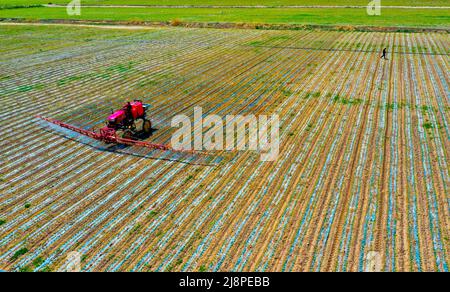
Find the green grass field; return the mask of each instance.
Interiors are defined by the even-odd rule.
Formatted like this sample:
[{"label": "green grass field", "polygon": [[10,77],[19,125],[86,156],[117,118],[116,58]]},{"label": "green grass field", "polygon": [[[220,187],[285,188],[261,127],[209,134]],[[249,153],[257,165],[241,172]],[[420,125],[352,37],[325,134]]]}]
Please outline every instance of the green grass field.
[{"label": "green grass field", "polygon": [[170,21],[176,19],[185,22],[209,22],[252,23],[283,24],[307,24],[330,25],[344,25],[418,27],[448,27],[450,22],[450,16],[447,10],[416,9],[412,10],[396,9],[384,9],[381,16],[368,16],[365,9],[326,8],[316,9],[285,9],[281,8],[265,9],[235,9],[231,8],[223,9],[199,8],[192,9],[174,8],[163,9],[157,8],[82,8],[81,16],[68,16],[65,8],[43,8],[15,9],[0,10],[0,18],[47,19],[107,20],[124,21]]},{"label": "green grass field", "polygon": [[[254,5],[275,6],[311,5],[367,5],[371,0],[343,0],[339,1],[335,0],[248,0],[244,1],[240,0],[127,0],[82,0],[82,5],[207,5],[230,6]],[[450,1],[446,0],[382,0],[382,6],[450,6]],[[70,0],[0,0],[0,5],[21,5],[44,4],[52,3],[57,4],[66,4],[70,2]]]}]

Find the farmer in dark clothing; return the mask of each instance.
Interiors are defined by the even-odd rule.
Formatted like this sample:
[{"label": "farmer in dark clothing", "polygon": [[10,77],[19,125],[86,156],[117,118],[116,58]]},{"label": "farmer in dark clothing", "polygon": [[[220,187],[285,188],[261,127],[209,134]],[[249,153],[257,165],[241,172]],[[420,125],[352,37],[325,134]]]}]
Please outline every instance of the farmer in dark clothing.
[{"label": "farmer in dark clothing", "polygon": [[388,59],[386,57],[387,53],[387,49],[385,48],[384,47],[382,54],[381,59]]}]

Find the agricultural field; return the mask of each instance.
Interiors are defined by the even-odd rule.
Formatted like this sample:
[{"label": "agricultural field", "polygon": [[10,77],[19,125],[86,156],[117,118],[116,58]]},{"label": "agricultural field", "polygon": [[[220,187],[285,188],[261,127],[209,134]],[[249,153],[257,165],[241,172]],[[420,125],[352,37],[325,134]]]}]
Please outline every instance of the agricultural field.
[{"label": "agricultural field", "polygon": [[[450,132],[449,71],[449,39],[447,33],[393,33],[369,32],[228,30],[175,28],[107,29],[56,26],[0,25],[0,86],[1,123],[0,174],[0,269],[15,271],[56,271],[63,267],[70,252],[80,252],[83,271],[357,271],[370,270],[368,257],[378,257],[383,271],[448,271],[449,257]],[[101,127],[110,111],[133,99],[140,99],[152,105],[150,114],[155,130],[149,141],[168,144],[175,129],[171,127],[171,119],[180,113],[192,117],[194,106],[202,107],[204,114],[280,115],[280,151],[277,161],[264,163],[254,151],[214,151],[205,155],[105,145],[49,125],[34,117],[38,114],[58,119],[86,129]],[[380,60],[380,49],[388,48],[388,60]]]},{"label": "agricultural field", "polygon": [[80,15],[68,15],[66,5],[71,1],[65,0],[52,1],[52,6],[47,5],[48,1],[38,0],[23,1],[19,0],[0,0],[0,20],[20,19],[22,21],[102,21],[136,23],[141,24],[145,22],[174,22],[178,24],[200,23],[215,24],[218,28],[222,23],[243,24],[298,25],[345,26],[366,26],[404,28],[429,28],[450,29],[450,5],[448,1],[412,1],[398,0],[382,1],[381,15],[373,16],[368,16],[366,8],[370,1],[364,0],[334,1],[330,0],[298,1],[285,0],[249,1],[244,4],[234,0],[221,1],[207,0],[200,1],[184,0],[153,1],[139,0],[126,1],[120,0],[103,1],[85,0],[81,1],[81,8]]}]

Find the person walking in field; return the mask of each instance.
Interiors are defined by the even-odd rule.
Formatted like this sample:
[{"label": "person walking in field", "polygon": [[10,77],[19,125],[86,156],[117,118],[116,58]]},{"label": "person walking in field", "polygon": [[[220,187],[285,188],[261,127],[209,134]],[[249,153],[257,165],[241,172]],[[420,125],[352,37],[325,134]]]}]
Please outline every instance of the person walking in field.
[{"label": "person walking in field", "polygon": [[385,59],[386,61],[387,57],[386,59],[387,54],[387,50],[385,47],[382,52],[382,54],[381,59]]}]

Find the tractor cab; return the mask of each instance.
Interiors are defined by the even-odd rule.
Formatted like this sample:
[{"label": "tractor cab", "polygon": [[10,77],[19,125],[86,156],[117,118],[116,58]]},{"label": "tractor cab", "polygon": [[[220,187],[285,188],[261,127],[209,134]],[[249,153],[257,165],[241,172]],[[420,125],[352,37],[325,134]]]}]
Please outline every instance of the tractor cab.
[{"label": "tractor cab", "polygon": [[[124,137],[131,138],[139,132],[143,132],[148,135],[151,131],[151,122],[146,119],[146,109],[150,106],[142,103],[144,102],[138,100],[134,100],[133,102],[129,102],[124,105],[123,108],[112,113],[107,119],[107,128],[115,130],[115,131],[122,130],[124,131]],[[140,126],[141,130],[137,132],[137,123],[141,124]]]}]

